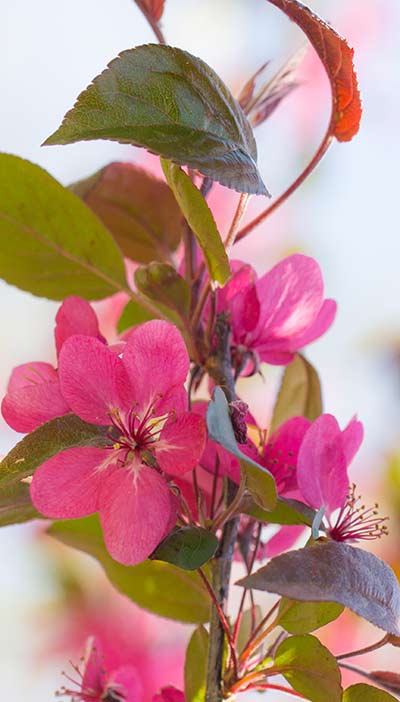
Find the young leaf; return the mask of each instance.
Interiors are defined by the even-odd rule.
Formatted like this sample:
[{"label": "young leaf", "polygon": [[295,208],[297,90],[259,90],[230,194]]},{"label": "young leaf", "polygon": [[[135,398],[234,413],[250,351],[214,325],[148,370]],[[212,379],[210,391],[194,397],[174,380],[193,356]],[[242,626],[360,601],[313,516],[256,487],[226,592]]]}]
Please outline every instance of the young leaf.
[{"label": "young leaf", "polygon": [[30,498],[30,494],[29,485],[25,483],[19,483],[0,488],[0,526],[4,526],[29,521],[36,518],[41,518],[41,516],[34,507]]},{"label": "young leaf", "polygon": [[241,108],[217,74],[204,62],[181,49],[153,44],[149,44],[124,51],[81,93],[75,105],[66,115],[60,128],[46,140],[45,144],[66,144],[84,140],[108,139],[143,147],[178,164],[199,170],[202,174],[238,191],[260,194],[268,194],[256,167],[257,150],[252,130]]},{"label": "young leaf", "polygon": [[121,334],[132,327],[143,323],[152,319],[157,318],[156,315],[149,312],[134,300],[130,300],[125,306],[117,323],[117,328],[118,334]]},{"label": "young leaf", "polygon": [[59,452],[72,447],[99,446],[108,444],[107,434],[108,428],[87,423],[71,413],[48,421],[43,424],[22,439],[7,455],[0,463],[0,487],[6,487],[18,482],[25,477],[31,476],[40,465]]},{"label": "young leaf", "polygon": [[139,267],[135,272],[135,282],[139,291],[156,303],[156,306],[173,310],[180,319],[187,322],[190,314],[190,308],[191,296],[190,289],[186,281],[177,272],[173,267],[167,264],[153,262],[146,266]]},{"label": "young leaf", "polygon": [[148,560],[136,566],[124,566],[113,560],[106,550],[98,518],[97,515],[86,518],[56,522],[48,528],[48,533],[63,543],[82,551],[96,558],[104,569],[108,578],[114,587],[142,607],[158,615],[188,623],[206,623],[209,619],[209,597],[201,580],[197,573],[189,573],[167,563]]},{"label": "young leaf", "polygon": [[168,186],[161,180],[157,179],[143,169],[129,163],[116,163],[110,164],[93,175],[70,186],[70,190],[80,197],[99,218],[114,237],[125,256],[140,263],[148,263],[154,260],[171,262],[171,254],[178,246],[184,231],[184,225],[181,212]]},{"label": "young leaf", "polygon": [[341,702],[342,698],[341,676],[336,660],[329,650],[324,646],[313,636],[306,635],[290,637],[281,643],[276,652],[274,663],[274,670],[278,669],[294,689],[312,702]]},{"label": "young leaf", "polygon": [[193,633],[188,645],[185,658],[184,675],[185,702],[204,702],[207,667],[208,643],[209,636],[204,626],[199,626]]},{"label": "young leaf", "polygon": [[369,676],[372,681],[394,692],[398,695],[400,692],[400,674],[389,671],[370,671]]},{"label": "young leaf", "polygon": [[302,601],[335,602],[343,605],[379,628],[398,636],[400,632],[398,622],[400,615],[400,590],[398,582],[391,568],[385,563],[372,554],[343,543],[330,541],[290,552],[274,558],[263,568],[238,582],[242,587],[264,590]]},{"label": "young leaf", "polygon": [[209,404],[207,410],[207,423],[209,435],[212,440],[222,445],[225,449],[238,458],[243,472],[246,479],[246,484],[253,498],[258,505],[264,509],[272,509],[276,506],[277,498],[275,480],[269,472],[243,453],[238,447],[232,426],[230,417],[229,406],[225,395],[220,387],[216,387],[213,395],[213,399]]},{"label": "young leaf", "polygon": [[320,383],[318,375],[313,367],[302,355],[298,354],[294,360],[286,367],[283,375],[279,392],[275,405],[270,428],[270,432],[272,433],[287,420],[296,416],[302,416],[312,421],[322,414],[323,409]]},{"label": "young leaf", "polygon": [[254,605],[254,607],[243,612],[240,623],[237,639],[237,645],[236,645],[238,653],[241,653],[245,648],[254,628],[258,626],[262,619],[262,611],[260,605]]},{"label": "young leaf", "polygon": [[231,275],[229,261],[212,213],[206,201],[203,196],[183,170],[171,162],[162,159],[161,163],[167,181],[177,201],[203,252],[211,278],[224,285]]},{"label": "young leaf", "polygon": [[150,558],[167,562],[189,571],[198,569],[213,556],[218,546],[218,540],[214,534],[207,530],[200,527],[182,527],[173,531],[164,539],[151,556]]},{"label": "young leaf", "polygon": [[261,509],[257,504],[253,503],[247,504],[246,500],[240,511],[253,517],[259,521],[273,524],[290,525],[301,525],[312,526],[315,516],[315,510],[298,501],[282,497],[278,497],[275,508],[269,511]]},{"label": "young leaf", "polygon": [[331,85],[332,101],[332,112],[328,133],[339,141],[350,141],[358,131],[362,114],[362,107],[357,78],[353,64],[353,56],[354,52],[343,38],[299,0],[267,0],[284,12],[291,20],[295,22],[306,35],[314,48],[323,64]]},{"label": "young leaf", "polygon": [[344,691],[343,698],[343,702],[398,702],[398,700],[390,694],[382,690],[363,683],[359,683],[351,686]]},{"label": "young leaf", "polygon": [[134,0],[138,6],[144,13],[144,14],[148,13],[156,22],[159,22],[162,16],[164,9],[165,0]]},{"label": "young leaf", "polygon": [[127,288],[123,260],[120,252],[112,237],[99,220],[79,198],[62,186],[40,167],[18,157],[6,154],[0,154],[0,276],[10,283],[39,296],[60,300],[69,295],[79,295],[89,300],[100,299]]},{"label": "young leaf", "polygon": [[284,612],[279,620],[279,625],[292,634],[300,635],[307,634],[322,627],[338,618],[345,608],[341,605],[336,603],[322,602],[301,602],[294,600],[290,600],[286,598],[282,598],[280,605],[280,612]]}]

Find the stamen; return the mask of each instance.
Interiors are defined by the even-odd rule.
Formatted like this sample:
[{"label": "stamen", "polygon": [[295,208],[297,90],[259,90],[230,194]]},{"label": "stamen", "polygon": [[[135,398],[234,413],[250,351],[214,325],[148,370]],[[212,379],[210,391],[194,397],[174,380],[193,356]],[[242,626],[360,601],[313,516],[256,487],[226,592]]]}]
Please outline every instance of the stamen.
[{"label": "stamen", "polygon": [[356,487],[354,483],[349,489],[349,493],[346,502],[340,510],[336,522],[335,526],[329,528],[327,534],[334,540],[343,542],[344,541],[373,540],[378,539],[388,534],[387,517],[379,517],[379,506],[377,503],[372,507],[367,508],[364,504],[358,504],[361,500],[361,496],[356,496]]}]

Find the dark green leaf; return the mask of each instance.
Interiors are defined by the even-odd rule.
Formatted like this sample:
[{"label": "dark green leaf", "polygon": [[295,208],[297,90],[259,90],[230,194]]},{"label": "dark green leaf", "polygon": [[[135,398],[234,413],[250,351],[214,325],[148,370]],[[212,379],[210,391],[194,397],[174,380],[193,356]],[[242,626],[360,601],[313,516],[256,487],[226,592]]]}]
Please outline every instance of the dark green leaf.
[{"label": "dark green leaf", "polygon": [[398,700],[390,694],[382,690],[363,683],[359,683],[351,686],[344,691],[343,698],[343,702],[398,702]]},{"label": "dark green leaf", "polygon": [[245,192],[263,194],[267,192],[256,167],[257,150],[252,130],[241,108],[216,73],[204,62],[188,53],[174,47],[150,44],[123,51],[80,95],[75,105],[66,115],[60,128],[46,140],[45,144],[66,144],[84,140],[109,139],[144,147],[150,151],[182,165],[186,165],[227,186]]},{"label": "dark green leaf", "polygon": [[138,325],[157,317],[145,309],[140,304],[133,300],[130,300],[124,308],[117,324],[117,328],[118,334],[121,334],[128,329],[134,326]]},{"label": "dark green leaf", "polygon": [[89,554],[97,559],[104,569],[108,578],[115,588],[127,596],[143,608],[164,617],[190,623],[205,623],[209,620],[210,600],[198,573],[189,573],[167,563],[148,560],[136,566],[129,567],[121,565],[112,559],[105,547],[100,525],[97,516],[81,519],[55,522],[48,530],[49,534],[65,544]]},{"label": "dark green leaf", "polygon": [[208,431],[211,439],[222,445],[225,449],[238,458],[246,480],[246,485],[256,503],[264,509],[273,509],[276,505],[277,501],[276,488],[274,478],[269,472],[243,453],[239,448],[236,441],[230,417],[229,406],[225,395],[220,387],[216,387],[213,395],[213,399],[209,404],[207,410],[207,421]]},{"label": "dark green leaf", "polygon": [[380,559],[370,553],[343,543],[328,541],[280,555],[273,559],[257,572],[237,582],[244,587],[276,593],[296,600],[314,602],[335,602],[347,607],[376,626],[396,636],[400,636],[398,622],[400,615],[400,590],[398,582],[391,568]]},{"label": "dark green leaf", "polygon": [[40,465],[59,452],[72,447],[95,446],[101,446],[107,443],[107,427],[93,425],[85,422],[73,414],[69,414],[48,421],[26,436],[16,445],[0,463],[0,486],[7,486],[18,482],[22,479],[33,474]]},{"label": "dark green leaf", "polygon": [[274,409],[270,430],[271,433],[289,419],[295,416],[302,416],[313,422],[322,412],[322,403],[321,390],[319,378],[317,373],[311,364],[302,356],[298,354],[294,360],[286,368],[284,372],[277,400]]},{"label": "dark green leaf", "polygon": [[165,561],[185,570],[195,570],[200,567],[213,556],[218,546],[218,540],[215,535],[205,529],[198,527],[183,527],[175,530],[166,537],[152,554],[151,558],[158,560]]},{"label": "dark green leaf", "polygon": [[25,483],[17,483],[10,486],[0,488],[0,526],[4,526],[28,521],[41,516],[34,507],[30,498],[30,494],[29,485]]},{"label": "dark green leaf", "polygon": [[335,658],[326,647],[325,647],[313,636],[306,635],[290,637],[281,643],[277,650],[274,662],[274,670],[278,669],[294,689],[312,702],[341,702],[342,698],[341,677],[339,668]]},{"label": "dark green leaf", "polygon": [[124,255],[133,260],[142,263],[148,263],[154,260],[171,262],[171,254],[178,246],[184,231],[184,224],[181,212],[174,197],[165,182],[157,179],[143,169],[129,163],[116,163],[110,164],[92,176],[70,186],[71,190],[82,199],[99,218],[112,234],[119,245]]},{"label": "dark green leaf", "polygon": [[185,702],[204,702],[207,668],[208,642],[209,636],[207,631],[203,626],[199,626],[193,633],[186,652],[184,672],[184,680]]},{"label": "dark green leaf", "polygon": [[231,275],[229,261],[212,213],[202,194],[183,170],[171,162],[162,159],[162,165],[165,176],[170,187],[173,192],[185,218],[193,232],[202,250],[209,272],[211,279],[224,285]]},{"label": "dark green leaf", "polygon": [[69,295],[79,295],[89,300],[100,299],[127,288],[123,259],[116,243],[100,221],[80,199],[61,185],[40,167],[18,157],[6,154],[0,154],[0,276],[10,283],[39,296],[60,300]]},{"label": "dark green leaf", "polygon": [[341,605],[336,603],[322,602],[303,602],[282,598],[280,605],[280,611],[282,615],[279,620],[279,625],[290,633],[299,635],[309,633],[324,626],[334,620],[338,618],[345,608]]},{"label": "dark green leaf", "polygon": [[259,521],[273,524],[292,525],[299,525],[303,524],[311,527],[315,516],[315,511],[306,505],[298,501],[282,497],[278,497],[276,505],[274,509],[270,511],[264,510],[254,503],[246,504],[246,501],[240,511],[253,517]]}]

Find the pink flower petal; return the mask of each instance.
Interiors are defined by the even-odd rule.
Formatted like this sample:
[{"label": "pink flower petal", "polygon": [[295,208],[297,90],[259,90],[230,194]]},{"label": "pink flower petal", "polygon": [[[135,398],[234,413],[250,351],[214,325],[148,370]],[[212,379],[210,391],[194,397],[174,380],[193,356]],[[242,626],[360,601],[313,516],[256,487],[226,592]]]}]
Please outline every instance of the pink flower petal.
[{"label": "pink flower petal", "polygon": [[277,533],[272,536],[264,547],[264,557],[272,558],[292,548],[296,543],[299,538],[307,529],[307,528],[301,525],[294,525],[292,526],[282,526]]},{"label": "pink flower petal", "polygon": [[49,363],[33,362],[18,366],[13,370],[8,387],[8,391],[2,402],[1,410],[5,421],[15,430],[23,433],[32,431],[45,422],[69,412],[70,408],[62,395],[56,370]]},{"label": "pink flower petal", "polygon": [[[182,336],[175,326],[161,320],[151,320],[133,329],[129,337],[123,356],[123,361],[134,389],[134,399],[139,402],[140,409],[145,410],[149,404],[153,404],[159,396],[168,393],[173,386],[177,386],[185,382],[189,369],[189,357]],[[161,406],[166,410],[166,402]],[[175,409],[171,405],[167,409]]]},{"label": "pink flower petal", "polygon": [[311,425],[310,421],[303,417],[294,417],[283,423],[271,436],[266,445],[264,450],[262,464],[272,473],[275,478],[279,494],[285,494],[294,490],[297,488],[297,476],[296,469],[299,450],[305,435]]},{"label": "pink flower petal", "polygon": [[162,470],[171,475],[181,475],[193,469],[197,464],[205,448],[207,437],[206,425],[204,419],[200,416],[192,412],[187,412],[178,415],[167,422],[161,432],[159,440],[155,446],[155,452],[158,463]]},{"label": "pink flower petal", "polygon": [[342,432],[343,449],[345,454],[347,465],[351,463],[355,455],[358,451],[363,440],[364,433],[363,424],[355,418],[353,418]]},{"label": "pink flower petal", "polygon": [[124,694],[123,698],[123,702],[140,702],[142,699],[142,686],[140,681],[140,677],[137,670],[132,665],[124,665],[119,668],[108,676],[106,685],[106,689],[111,688],[111,689]]},{"label": "pink flower petal", "polygon": [[59,356],[63,344],[70,336],[77,335],[86,335],[95,337],[104,342],[104,337],[100,334],[97,316],[88,302],[80,297],[70,296],[64,300],[56,315],[55,340],[56,344],[57,354]]},{"label": "pink flower petal", "polygon": [[270,345],[267,341],[264,345],[262,342],[256,346],[256,347],[260,360],[271,365],[287,365],[293,361],[295,357],[295,354],[290,352],[282,351],[271,350]]},{"label": "pink flower petal", "polygon": [[347,496],[349,484],[346,459],[343,447],[341,430],[335,418],[328,414],[323,414],[313,423],[307,432],[301,445],[298,457],[297,477],[298,485],[307,503],[316,509],[324,506],[329,515],[344,503]]},{"label": "pink flower petal", "polygon": [[294,351],[298,350],[311,343],[322,336],[332,325],[336,316],[337,308],[337,303],[331,299],[325,299],[315,321],[299,336],[292,336],[290,340],[290,349]]},{"label": "pink flower petal", "polygon": [[30,489],[32,501],[38,511],[46,517],[58,519],[70,519],[83,517],[95,513],[98,508],[98,497],[100,486],[106,474],[99,468],[110,460],[111,450],[89,447],[80,447],[68,449],[54,456],[41,465],[34,474]]},{"label": "pink flower petal", "polygon": [[323,300],[323,283],[321,271],[316,261],[309,257],[299,254],[295,254],[286,258],[275,266],[256,283],[257,291],[261,306],[261,313],[259,325],[259,330],[263,337],[268,336],[271,340],[286,338],[302,333],[314,322],[321,308]]},{"label": "pink flower petal", "polygon": [[168,686],[161,689],[159,693],[154,696],[152,702],[185,702],[185,697],[183,692],[172,686]]},{"label": "pink flower petal", "polygon": [[175,504],[171,497],[171,493],[166,482],[154,469],[137,465],[129,469],[126,467],[108,474],[102,486],[99,509],[106,547],[113,558],[124,565],[134,565],[141,562],[147,558],[165,536]]},{"label": "pink flower petal", "polygon": [[64,343],[60,354],[59,371],[61,387],[63,394],[74,413],[87,422],[106,425],[110,424],[110,412],[113,408],[128,409],[132,395],[129,380],[122,362],[120,358],[106,347],[97,339],[87,336],[73,336]]}]

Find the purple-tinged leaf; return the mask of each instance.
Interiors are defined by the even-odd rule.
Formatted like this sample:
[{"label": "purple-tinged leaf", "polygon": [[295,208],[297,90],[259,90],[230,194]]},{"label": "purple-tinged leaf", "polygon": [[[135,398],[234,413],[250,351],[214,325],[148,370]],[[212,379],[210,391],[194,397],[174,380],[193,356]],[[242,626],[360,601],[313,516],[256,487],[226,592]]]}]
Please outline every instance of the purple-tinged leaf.
[{"label": "purple-tinged leaf", "polygon": [[165,0],[135,0],[136,3],[145,15],[148,13],[156,22],[159,22],[162,16],[164,10]]},{"label": "purple-tinged leaf", "polygon": [[331,541],[317,544],[308,548],[296,550],[279,556],[273,559],[264,567],[255,573],[240,580],[238,584],[244,587],[276,593],[289,598],[304,601],[327,602],[336,602],[345,606],[376,626],[396,636],[400,635],[399,623],[400,611],[400,588],[395,574],[387,564],[372,554],[346,544]]},{"label": "purple-tinged leaf", "polygon": [[139,146],[181,165],[186,165],[208,177],[240,192],[267,195],[267,191],[256,166],[257,150],[251,126],[240,107],[218,75],[203,61],[180,49],[162,45],[148,44],[124,51],[80,94],[75,105],[66,115],[60,128],[45,141],[46,145],[72,143],[83,140],[106,139]]}]

